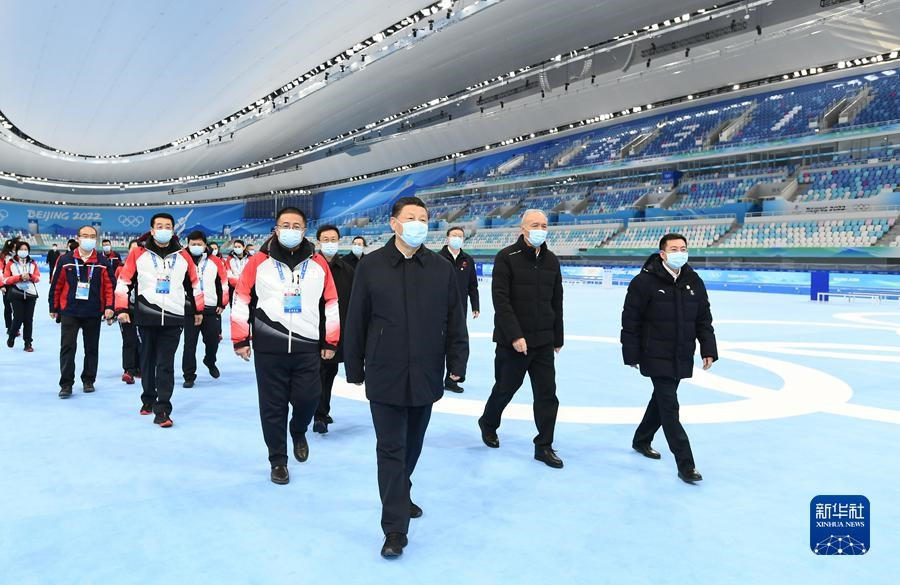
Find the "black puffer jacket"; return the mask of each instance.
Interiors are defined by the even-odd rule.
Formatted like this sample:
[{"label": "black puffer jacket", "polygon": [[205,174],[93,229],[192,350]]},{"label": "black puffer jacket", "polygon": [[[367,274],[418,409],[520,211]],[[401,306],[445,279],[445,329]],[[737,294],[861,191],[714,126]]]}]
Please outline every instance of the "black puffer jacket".
[{"label": "black puffer jacket", "polygon": [[543,243],[537,256],[521,235],[516,243],[500,251],[495,258],[492,279],[492,296],[495,313],[493,339],[495,343],[510,345],[516,340],[524,337],[528,346],[536,348],[551,345],[558,348],[563,346],[563,290],[560,266],[557,258]]},{"label": "black puffer jacket", "polygon": [[449,372],[464,378],[469,353],[468,334],[455,274],[451,265],[436,253],[422,246],[409,260],[405,259],[392,238],[380,249],[363,257],[355,271],[350,303],[344,328],[344,359],[347,381],[351,383],[365,382],[366,396],[371,401],[400,406],[424,406],[437,401],[443,396],[444,364],[448,364]]},{"label": "black puffer jacket", "polygon": [[640,364],[641,375],[651,377],[688,378],[692,377],[696,340],[700,342],[701,356],[718,359],[717,349],[708,297],[703,281],[689,265],[683,266],[677,280],[666,270],[658,253],[654,253],[645,263],[640,273],[634,277],[629,285],[622,314],[621,342],[624,362],[628,365]]}]

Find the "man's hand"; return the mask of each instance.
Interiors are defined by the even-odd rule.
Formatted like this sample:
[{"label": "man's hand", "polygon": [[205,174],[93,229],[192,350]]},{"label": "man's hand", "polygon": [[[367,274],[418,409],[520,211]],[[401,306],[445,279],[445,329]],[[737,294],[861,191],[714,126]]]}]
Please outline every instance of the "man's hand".
[{"label": "man's hand", "polygon": [[31,278],[31,277],[29,273],[25,273],[21,275],[21,280],[24,282],[29,282]]},{"label": "man's hand", "polygon": [[334,358],[335,354],[335,350],[326,349],[322,349],[321,352],[321,358],[325,360],[329,360]]},{"label": "man's hand", "polygon": [[639,364],[631,364],[628,366],[637,370],[639,370],[640,369]]},{"label": "man's hand", "polygon": [[118,315],[118,319],[119,323],[123,324],[127,324],[131,323],[130,317],[128,313],[127,312],[123,312]]},{"label": "man's hand", "polygon": [[56,320],[58,316],[58,314],[56,313],[50,313],[49,315],[52,320]]},{"label": "man's hand", "polygon": [[251,351],[251,346],[245,346],[240,348],[235,349],[235,354],[237,355],[246,361],[250,361]]},{"label": "man's hand", "polygon": [[113,325],[112,324],[115,320],[115,314],[113,310],[109,309],[108,309],[104,311],[104,318],[106,321],[108,325]]},{"label": "man's hand", "polygon": [[198,328],[201,324],[203,319],[203,315],[201,314],[195,314],[194,317],[194,326]]},{"label": "man's hand", "polygon": [[449,377],[452,381],[457,382],[460,380],[461,380],[461,376],[456,375],[451,373],[450,375],[449,373]]},{"label": "man's hand", "polygon": [[556,354],[559,354],[562,348],[563,347],[555,347],[554,350]]},{"label": "man's hand", "polygon": [[704,357],[703,360],[703,370],[709,370],[712,366],[714,361],[712,357]]},{"label": "man's hand", "polygon": [[525,338],[520,338],[513,341],[512,345],[515,350],[520,353],[527,355],[527,344]]},{"label": "man's hand", "polygon": [[479,317],[480,313],[481,312],[477,310],[473,310],[472,314],[474,319],[476,319]]},{"label": "man's hand", "polygon": [[216,313],[217,315],[221,315],[223,313],[224,309],[223,307],[217,307],[216,309]]}]

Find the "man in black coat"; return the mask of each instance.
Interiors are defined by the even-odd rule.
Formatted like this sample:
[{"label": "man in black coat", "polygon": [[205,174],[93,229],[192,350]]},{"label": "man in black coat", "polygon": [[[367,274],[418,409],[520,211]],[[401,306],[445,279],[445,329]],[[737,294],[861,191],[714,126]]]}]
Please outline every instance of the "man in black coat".
[{"label": "man in black coat", "polygon": [[353,238],[350,252],[341,258],[351,267],[355,269],[364,255],[364,251],[367,245],[365,238],[361,236],[357,236]]},{"label": "man in black coat", "polygon": [[[471,301],[473,319],[480,315],[480,308],[476,267],[474,259],[462,250],[463,241],[465,236],[463,228],[456,226],[447,230],[447,244],[441,249],[440,254],[453,264],[459,288],[461,302],[465,313],[467,306],[467,300]],[[458,383],[447,377],[444,382],[444,389],[461,394],[464,390]]]},{"label": "man in black coat", "polygon": [[699,340],[704,370],[708,370],[718,358],[716,342],[707,292],[700,276],[686,263],[688,258],[686,237],[671,232],[660,240],[660,252],[652,254],[629,285],[623,309],[621,339],[624,363],[639,369],[642,375],[651,378],[654,390],[643,418],[634,435],[633,448],[647,457],[657,460],[662,456],[650,446],[654,435],[661,425],[677,465],[679,478],[689,483],[701,480],[702,476],[696,471],[689,440],[679,418],[677,391],[680,379],[692,377],[696,341]]},{"label": "man in black coat", "polygon": [[555,425],[559,403],[556,395],[555,356],[563,347],[563,291],[560,265],[556,256],[549,251],[545,242],[548,222],[545,214],[539,210],[528,210],[523,214],[520,234],[516,243],[500,251],[495,258],[492,280],[492,294],[495,316],[493,340],[496,344],[495,363],[495,383],[479,423],[484,444],[493,448],[501,446],[496,432],[500,425],[502,413],[522,384],[526,373],[530,377],[534,398],[534,413],[538,434],[534,439],[536,459],[553,468],[563,468],[563,463],[552,448]]},{"label": "man in black coat", "polygon": [[60,256],[60,252],[56,243],[54,243],[51,248],[47,253],[46,260],[50,275],[50,279],[52,282],[53,274],[54,270],[57,262]]},{"label": "man in black coat", "polygon": [[411,477],[420,454],[433,405],[443,394],[444,364],[448,364],[451,379],[458,381],[464,378],[469,351],[465,316],[459,297],[455,274],[450,264],[422,245],[427,237],[428,212],[425,204],[416,197],[401,197],[393,206],[390,224],[395,236],[382,248],[365,256],[356,269],[344,336],[344,353],[347,382],[365,385],[377,438],[378,481],[382,504],[382,527],[386,537],[381,553],[386,558],[400,557],[406,544],[409,520],[423,513],[410,499]]},{"label": "man in black coat", "polygon": [[[355,270],[338,255],[340,232],[335,225],[320,225],[317,231],[317,237],[322,255],[328,262],[338,295],[338,310],[340,323],[345,326]],[[330,416],[330,404],[334,380],[338,372],[339,364],[343,362],[343,339],[340,340],[334,356],[330,359],[322,359],[320,369],[322,391],[314,418],[313,432],[323,434],[328,432],[328,425],[334,421]],[[325,340],[325,301],[323,297],[320,301],[320,340]]]}]

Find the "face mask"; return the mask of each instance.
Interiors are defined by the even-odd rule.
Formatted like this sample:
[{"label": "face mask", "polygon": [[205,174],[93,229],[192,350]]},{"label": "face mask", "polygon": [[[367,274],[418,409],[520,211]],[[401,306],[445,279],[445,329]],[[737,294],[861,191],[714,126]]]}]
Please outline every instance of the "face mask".
[{"label": "face mask", "polygon": [[165,245],[169,243],[173,236],[173,231],[170,229],[155,229],[154,239],[161,244]]},{"label": "face mask", "polygon": [[255,254],[255,250],[248,250],[247,253],[250,257],[251,256]]},{"label": "face mask", "polygon": [[299,246],[304,236],[304,230],[296,229],[287,229],[279,228],[278,239],[279,243],[286,248],[291,249]]},{"label": "face mask", "polygon": [[189,248],[190,253],[194,256],[201,256],[204,250],[204,246],[200,245],[190,245]]},{"label": "face mask", "polygon": [[25,259],[28,255],[28,251],[26,250],[18,250],[17,252],[17,256],[22,259]]},{"label": "face mask", "polygon": [[449,247],[455,250],[461,250],[463,243],[463,238],[458,236],[454,236],[449,238]]},{"label": "face mask", "polygon": [[351,248],[351,252],[358,258],[362,256],[363,255],[364,247],[360,245],[353,245]]},{"label": "face mask", "polygon": [[547,230],[536,229],[532,229],[528,231],[528,238],[531,244],[535,247],[540,247],[546,240],[547,234]]},{"label": "face mask", "polygon": [[111,246],[109,245],[104,245],[103,248],[102,248],[105,253],[107,253],[111,252]]},{"label": "face mask", "polygon": [[688,252],[668,252],[667,255],[666,261],[669,266],[674,269],[677,270],[684,266],[688,260]]},{"label": "face mask", "polygon": [[244,248],[242,247],[236,247],[232,249],[234,253],[239,256],[243,254],[244,250]]},{"label": "face mask", "polygon": [[54,250],[52,251],[57,251],[58,249],[56,245],[54,245],[52,249]]},{"label": "face mask", "polygon": [[325,242],[321,244],[321,250],[323,254],[330,257],[334,256],[338,252],[339,248],[339,243],[335,242]]},{"label": "face mask", "polygon": [[82,249],[89,252],[94,250],[96,246],[96,240],[88,238],[82,238],[79,244]]},{"label": "face mask", "polygon": [[411,220],[412,221],[402,222],[403,230],[401,236],[405,243],[411,247],[415,248],[421,245],[427,239],[428,229],[427,223]]},{"label": "face mask", "polygon": [[213,256],[217,256],[218,254],[218,250],[217,248],[213,248],[211,252],[211,253]]}]

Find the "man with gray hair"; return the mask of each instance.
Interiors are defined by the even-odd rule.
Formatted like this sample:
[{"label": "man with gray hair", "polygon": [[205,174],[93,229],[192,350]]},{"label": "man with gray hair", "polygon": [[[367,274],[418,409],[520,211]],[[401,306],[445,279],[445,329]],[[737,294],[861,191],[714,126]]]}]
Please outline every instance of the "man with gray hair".
[{"label": "man with gray hair", "polygon": [[518,241],[497,253],[493,270],[492,295],[495,314],[493,339],[496,344],[495,365],[495,383],[482,415],[478,422],[484,443],[490,448],[500,448],[497,431],[500,425],[502,413],[522,384],[527,372],[531,381],[534,399],[534,415],[538,433],[534,440],[535,448],[534,458],[553,468],[563,468],[563,463],[552,448],[553,437],[559,403],[556,395],[555,356],[563,347],[563,293],[561,272],[558,259],[546,246],[548,219],[542,211],[531,209],[523,214]]}]

